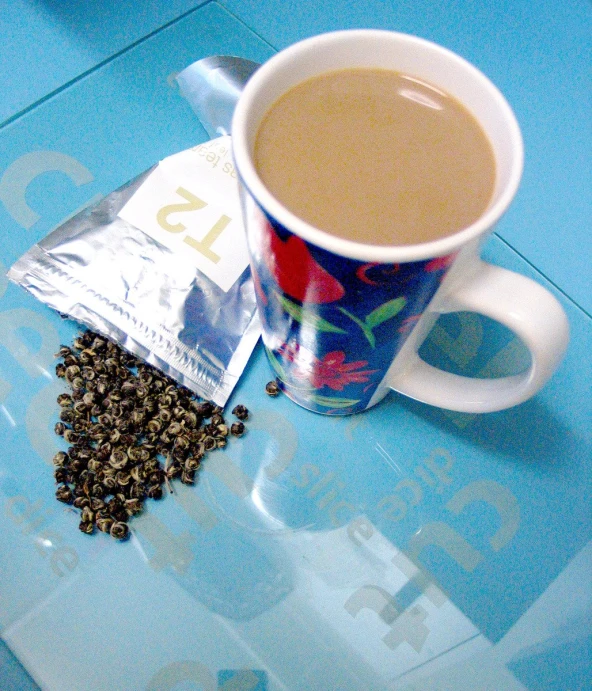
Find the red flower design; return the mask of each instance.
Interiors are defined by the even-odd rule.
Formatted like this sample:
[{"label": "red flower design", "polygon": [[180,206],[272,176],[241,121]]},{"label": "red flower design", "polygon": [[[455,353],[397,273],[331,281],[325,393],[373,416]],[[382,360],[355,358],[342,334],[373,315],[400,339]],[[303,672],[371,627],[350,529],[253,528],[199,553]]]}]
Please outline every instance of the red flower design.
[{"label": "red flower design", "polygon": [[438,257],[432,260],[425,266],[424,270],[427,272],[434,272],[447,269],[452,263],[456,257],[458,253],[456,252],[442,257]]},{"label": "red flower design", "polygon": [[417,322],[421,317],[423,315],[419,314],[417,315],[413,315],[403,320],[402,324],[398,330],[398,333],[405,333],[409,332],[413,329]]},{"label": "red flower design", "polygon": [[[399,272],[400,266],[399,264],[386,265],[375,262],[371,262],[359,266],[356,271],[356,275],[358,279],[369,285],[375,286],[384,285],[388,285],[391,277]],[[381,267],[381,271],[379,277],[385,277],[387,281],[382,283],[369,277],[368,272],[376,267]]]},{"label": "red flower design", "polygon": [[336,391],[341,391],[347,384],[367,382],[370,375],[379,370],[372,370],[354,371],[366,366],[368,361],[358,361],[347,363],[345,361],[345,353],[342,351],[334,351],[325,355],[322,360],[318,360],[311,374],[312,385],[316,388],[320,388],[326,386]]},{"label": "red flower design", "polygon": [[284,357],[295,364],[297,368],[292,372],[296,378],[310,382],[313,388],[318,389],[326,386],[335,391],[342,391],[347,384],[354,383],[363,383],[369,381],[369,376],[379,370],[359,370],[367,365],[368,361],[357,361],[346,363],[344,351],[334,351],[326,354],[322,359],[318,359],[309,351],[301,347],[285,344],[278,350]]},{"label": "red flower design", "polygon": [[345,293],[343,286],[312,257],[305,242],[299,237],[291,235],[285,243],[278,236],[270,224],[266,224],[265,231],[267,235],[265,239],[266,251],[266,262],[274,278],[284,293],[298,301],[318,304],[332,302],[340,299]]}]

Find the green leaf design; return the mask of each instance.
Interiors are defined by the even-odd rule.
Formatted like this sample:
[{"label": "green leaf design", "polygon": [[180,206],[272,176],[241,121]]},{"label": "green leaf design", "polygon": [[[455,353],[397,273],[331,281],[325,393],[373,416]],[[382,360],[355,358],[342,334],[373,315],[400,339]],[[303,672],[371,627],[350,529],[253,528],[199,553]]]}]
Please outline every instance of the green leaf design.
[{"label": "green leaf design", "polygon": [[266,353],[269,361],[273,369],[279,378],[283,379],[287,378],[282,366],[279,361],[271,350],[265,347]]},{"label": "green leaf design", "polygon": [[308,312],[298,305],[283,296],[276,293],[274,294],[286,312],[300,323],[309,326],[314,329],[319,331],[345,334],[347,332],[315,314],[311,312]]},{"label": "green leaf design", "polygon": [[362,399],[350,399],[338,397],[332,397],[317,395],[313,395],[309,397],[310,401],[315,403],[318,405],[329,408],[347,408],[358,403]]},{"label": "green leaf design", "polygon": [[370,329],[374,329],[381,324],[397,315],[405,306],[407,301],[405,297],[399,297],[384,303],[365,317],[365,322]]},{"label": "green leaf design", "polygon": [[338,307],[338,309],[360,327],[373,349],[375,346],[375,337],[371,329],[366,323],[355,316],[342,307]]}]

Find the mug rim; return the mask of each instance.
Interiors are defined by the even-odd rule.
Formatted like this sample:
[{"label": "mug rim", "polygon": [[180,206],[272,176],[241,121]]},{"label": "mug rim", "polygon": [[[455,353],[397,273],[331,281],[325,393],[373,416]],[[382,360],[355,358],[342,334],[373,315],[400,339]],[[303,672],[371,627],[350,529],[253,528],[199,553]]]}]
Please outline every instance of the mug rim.
[{"label": "mug rim", "polygon": [[[247,83],[237,103],[232,122],[232,151],[240,182],[266,213],[283,226],[306,241],[340,256],[370,262],[393,263],[414,261],[449,255],[457,251],[467,243],[491,231],[513,200],[521,180],[524,156],[522,135],[514,113],[503,95],[490,79],[476,67],[456,53],[431,41],[405,33],[373,29],[355,29],[330,32],[304,39],[275,54],[254,73]],[[489,94],[502,116],[513,155],[509,174],[497,198],[474,223],[452,234],[427,242],[405,245],[378,245],[361,243],[336,236],[306,222],[289,210],[271,194],[259,176],[253,161],[249,145],[249,131],[258,95],[273,78],[277,70],[289,68],[290,63],[323,46],[350,41],[372,41],[376,39],[401,42],[433,51],[451,60],[477,80]],[[321,66],[315,74],[332,71]],[[285,88],[283,94],[300,81],[296,81]],[[377,67],[383,67],[377,59]]]}]

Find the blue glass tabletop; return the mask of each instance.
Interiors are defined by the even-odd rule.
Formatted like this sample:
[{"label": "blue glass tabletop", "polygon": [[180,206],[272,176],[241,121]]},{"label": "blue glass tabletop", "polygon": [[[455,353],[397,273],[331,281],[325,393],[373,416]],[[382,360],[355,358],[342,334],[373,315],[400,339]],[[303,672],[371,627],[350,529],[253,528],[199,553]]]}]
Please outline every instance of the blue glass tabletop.
[{"label": "blue glass tabletop", "polygon": [[[57,20],[47,23],[52,3],[22,3],[46,41],[29,47],[31,75],[53,63],[49,42],[69,69],[56,68],[33,94],[24,86],[0,131],[0,374],[0,688],[65,690],[314,689],[571,690],[587,688],[591,677],[592,521],[590,501],[592,332],[584,265],[590,191],[586,186],[584,102],[578,96],[590,71],[582,64],[589,49],[590,6],[574,0],[566,4],[442,2],[335,4],[314,8],[304,1],[230,0],[220,3],[159,3],[137,22],[131,22],[132,3],[107,3],[103,17],[123,28],[84,52],[84,30],[61,47],[50,38],[70,29]],[[79,208],[110,192],[164,157],[205,140],[207,136],[175,86],[173,75],[202,56],[232,53],[261,63],[277,49],[311,33],[355,25],[403,30],[437,40],[472,60],[499,84],[518,113],[530,155],[521,196],[483,249],[486,259],[534,278],[558,296],[568,315],[573,336],[565,360],[550,382],[534,399],[508,411],[481,416],[446,412],[393,394],[363,415],[332,419],[300,409],[284,397],[269,398],[263,388],[272,375],[259,345],[227,407],[243,402],[251,412],[245,436],[208,455],[195,488],[176,483],[174,492],[130,521],[132,539],[119,544],[104,534],[88,536],[78,532],[76,516],[55,501],[51,459],[62,445],[53,432],[62,384],[54,375],[54,354],[78,329],[5,279],[6,270],[21,254]],[[460,373],[495,377],[523,367],[525,350],[508,332],[476,315],[462,313],[441,318],[421,351],[425,359]],[[546,94],[546,85],[556,84],[564,62],[574,75],[573,102],[561,90]],[[566,125],[555,141],[548,142],[547,131]],[[522,84],[531,77],[539,83],[530,93]],[[16,32],[17,20],[9,14],[2,19]],[[536,236],[542,217],[553,219]]]}]

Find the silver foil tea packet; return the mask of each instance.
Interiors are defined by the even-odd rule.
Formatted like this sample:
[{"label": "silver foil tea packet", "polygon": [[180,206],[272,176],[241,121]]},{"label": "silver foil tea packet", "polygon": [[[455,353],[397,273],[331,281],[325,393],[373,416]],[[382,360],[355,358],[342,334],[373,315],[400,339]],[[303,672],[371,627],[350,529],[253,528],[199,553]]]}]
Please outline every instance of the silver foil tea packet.
[{"label": "silver foil tea packet", "polygon": [[231,394],[258,340],[260,329],[239,206],[237,183],[230,153],[230,136],[224,136],[172,156],[58,227],[21,257],[8,272],[8,277],[53,309],[107,336],[132,353],[155,366],[202,397],[223,406]]},{"label": "silver foil tea packet", "polygon": [[181,94],[189,103],[206,131],[211,138],[221,135],[230,134],[232,117],[236,103],[247,81],[260,66],[258,63],[240,57],[219,55],[207,57],[195,62],[177,74],[175,78]]}]

